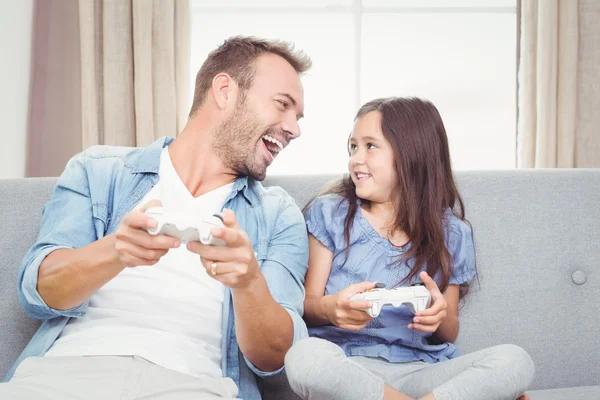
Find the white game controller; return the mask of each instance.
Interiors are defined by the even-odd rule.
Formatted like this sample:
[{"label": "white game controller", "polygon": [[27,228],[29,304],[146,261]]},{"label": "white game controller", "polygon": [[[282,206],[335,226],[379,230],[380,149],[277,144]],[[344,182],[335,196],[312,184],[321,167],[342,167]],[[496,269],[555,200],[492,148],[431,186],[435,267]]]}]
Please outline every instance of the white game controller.
[{"label": "white game controller", "polygon": [[349,301],[354,301],[358,300],[372,302],[372,307],[363,310],[372,317],[377,317],[380,313],[383,306],[388,305],[392,305],[398,307],[403,305],[408,307],[413,314],[426,309],[431,305],[431,297],[429,292],[424,285],[418,283],[408,287],[401,287],[393,289],[377,288],[371,289],[357,294],[351,297]]},{"label": "white game controller", "polygon": [[158,222],[156,228],[148,228],[148,233],[152,235],[166,235],[180,239],[182,243],[192,242],[196,241],[206,245],[227,246],[223,240],[212,237],[210,232],[212,227],[224,227],[222,218],[219,214],[215,214],[208,218],[204,219],[198,223],[194,223],[193,219],[187,218],[179,214],[167,213],[163,213],[162,207],[152,207],[145,211],[146,215],[150,216]]}]

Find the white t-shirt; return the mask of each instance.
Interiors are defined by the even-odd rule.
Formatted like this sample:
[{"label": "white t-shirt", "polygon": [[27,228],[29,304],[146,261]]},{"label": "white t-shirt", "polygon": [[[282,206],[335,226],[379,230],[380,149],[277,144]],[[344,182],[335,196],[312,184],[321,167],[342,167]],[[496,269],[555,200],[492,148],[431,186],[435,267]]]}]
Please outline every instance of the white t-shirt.
[{"label": "white t-shirt", "polygon": [[[176,249],[172,249],[153,266],[141,266],[125,269],[91,296],[87,313],[84,317],[71,319],[45,356],[136,355],[168,369],[199,377],[222,377],[221,362],[222,310],[225,289],[224,285],[208,276],[197,254],[189,252],[184,245]],[[166,214],[169,210],[198,218],[220,212],[226,198],[230,194],[233,184],[223,186],[196,198],[191,195],[175,171],[166,147],[161,154],[158,184],[149,191],[137,208],[154,199],[160,199]]]}]

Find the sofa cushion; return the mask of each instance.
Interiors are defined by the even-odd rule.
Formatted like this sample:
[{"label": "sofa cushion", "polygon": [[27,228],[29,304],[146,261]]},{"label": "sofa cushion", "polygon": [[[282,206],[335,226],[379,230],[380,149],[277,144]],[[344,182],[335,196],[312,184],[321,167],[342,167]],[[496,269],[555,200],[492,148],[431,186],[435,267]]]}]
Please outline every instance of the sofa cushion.
[{"label": "sofa cushion", "polygon": [[39,326],[39,321],[30,319],[23,311],[18,301],[17,292],[17,274],[20,261],[36,239],[43,205],[49,200],[51,192],[56,180],[52,178],[43,179],[7,180],[0,180],[0,302],[1,306],[0,317],[0,378],[4,376],[8,370]]},{"label": "sofa cushion", "polygon": [[531,400],[595,400],[600,399],[600,386],[582,386],[580,387],[565,388],[557,389],[540,390],[528,391]]}]

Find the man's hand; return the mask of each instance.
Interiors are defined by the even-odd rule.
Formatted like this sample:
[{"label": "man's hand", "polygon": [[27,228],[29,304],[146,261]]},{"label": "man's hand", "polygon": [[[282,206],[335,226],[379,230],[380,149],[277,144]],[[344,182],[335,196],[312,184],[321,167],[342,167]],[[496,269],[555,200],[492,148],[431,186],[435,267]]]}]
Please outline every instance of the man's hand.
[{"label": "man's hand", "polygon": [[157,200],[152,200],[138,210],[133,210],[123,217],[116,232],[116,238],[115,249],[118,254],[119,261],[126,267],[135,267],[141,265],[149,266],[154,264],[172,248],[179,247],[180,243],[179,239],[163,235],[152,236],[145,229],[156,227],[157,221],[145,214],[146,210],[151,207],[161,206],[161,202]]},{"label": "man's hand", "polygon": [[248,236],[239,226],[232,210],[226,210],[222,213],[224,228],[216,227],[211,228],[211,235],[226,242],[226,246],[218,246],[204,245],[199,242],[188,242],[187,248],[200,256],[201,262],[209,275],[230,288],[239,289],[247,288],[260,277],[261,272]]},{"label": "man's hand", "polygon": [[443,321],[447,314],[447,309],[448,305],[444,296],[440,291],[435,281],[424,271],[421,271],[420,277],[425,286],[430,293],[432,302],[431,306],[427,309],[417,313],[413,319],[413,323],[408,325],[408,329],[415,329],[424,332],[432,333],[436,331]]},{"label": "man's hand", "polygon": [[371,289],[375,287],[375,283],[366,281],[359,283],[350,285],[334,295],[326,296],[321,299],[325,313],[330,322],[340,328],[348,330],[359,330],[365,328],[372,318],[364,309],[371,307],[371,303],[366,301],[350,301],[349,299],[354,295],[367,290]]}]

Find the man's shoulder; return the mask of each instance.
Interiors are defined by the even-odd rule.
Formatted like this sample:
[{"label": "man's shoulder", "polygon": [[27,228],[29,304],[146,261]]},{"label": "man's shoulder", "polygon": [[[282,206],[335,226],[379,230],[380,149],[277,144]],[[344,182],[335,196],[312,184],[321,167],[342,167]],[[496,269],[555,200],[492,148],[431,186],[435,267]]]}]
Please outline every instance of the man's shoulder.
[{"label": "man's shoulder", "polygon": [[118,175],[131,168],[137,155],[142,151],[138,148],[116,146],[96,145],[88,148],[73,156],[67,163],[61,176],[61,181],[66,182],[79,179],[86,181],[92,181],[99,177],[103,181],[110,176]]},{"label": "man's shoulder", "polygon": [[124,167],[132,169],[139,159],[145,148],[137,147],[118,146],[100,145],[96,145],[88,148],[75,156],[85,163],[86,167],[93,167],[100,164],[119,164]]},{"label": "man's shoulder", "polygon": [[110,158],[119,158],[123,159],[131,155],[140,154],[144,149],[140,147],[118,146],[100,145],[95,145],[88,148],[82,152],[80,154],[84,157],[95,159]]},{"label": "man's shoulder", "polygon": [[72,158],[69,163],[82,166],[86,170],[106,172],[110,169],[110,173],[114,173],[123,170],[129,170],[132,172],[158,172],[160,154],[163,148],[172,142],[172,138],[165,137],[157,140],[146,147],[115,146],[105,145],[97,145],[89,147]]},{"label": "man's shoulder", "polygon": [[300,209],[295,200],[286,190],[279,186],[265,186],[260,182],[250,179],[248,182],[249,188],[255,198],[255,204],[262,212],[263,217],[266,221],[270,221],[272,224],[283,223],[287,225],[300,224],[304,225],[304,218]]},{"label": "man's shoulder", "polygon": [[57,183],[57,187],[68,187],[74,190],[85,194],[90,197],[93,203],[104,204],[111,203],[111,196],[126,193],[120,189],[129,188],[135,188],[145,174],[140,174],[136,172],[144,172],[158,169],[159,158],[151,159],[144,154],[145,148],[118,146],[96,145],[88,148],[72,157],[67,164]]},{"label": "man's shoulder", "polygon": [[298,208],[294,199],[286,190],[279,186],[265,186],[260,182],[249,178],[248,183],[250,189],[254,194],[259,204],[264,207],[266,206],[271,207],[274,205],[279,205],[280,207],[291,206]]}]

